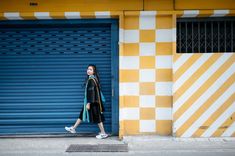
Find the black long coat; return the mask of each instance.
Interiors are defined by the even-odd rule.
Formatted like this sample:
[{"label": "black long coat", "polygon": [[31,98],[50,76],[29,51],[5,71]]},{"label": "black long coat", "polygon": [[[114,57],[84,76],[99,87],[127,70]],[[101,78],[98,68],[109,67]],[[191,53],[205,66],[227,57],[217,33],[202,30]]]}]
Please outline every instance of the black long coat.
[{"label": "black long coat", "polygon": [[[100,86],[98,80],[94,78],[90,79],[88,79],[87,83],[87,91],[86,89],[87,95],[87,103],[90,103],[90,110],[88,110],[90,118],[90,122],[94,123],[98,123],[103,122],[105,121],[103,113],[104,111],[104,107],[101,99]],[[83,109],[82,107],[79,118],[82,120]]]}]

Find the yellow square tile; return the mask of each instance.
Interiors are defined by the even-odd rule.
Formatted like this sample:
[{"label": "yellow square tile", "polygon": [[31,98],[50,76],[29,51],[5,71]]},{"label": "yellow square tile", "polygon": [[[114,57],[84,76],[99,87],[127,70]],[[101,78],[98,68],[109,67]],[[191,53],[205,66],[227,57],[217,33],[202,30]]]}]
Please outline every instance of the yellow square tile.
[{"label": "yellow square tile", "polygon": [[143,69],[155,69],[155,56],[140,56],[140,68]]},{"label": "yellow square tile", "polygon": [[155,95],[155,83],[153,82],[144,82],[140,83],[140,95]]},{"label": "yellow square tile", "polygon": [[140,108],[140,120],[155,120],[155,108]]},{"label": "yellow square tile", "polygon": [[123,56],[139,56],[139,44],[137,43],[125,43],[123,44],[124,46]]},{"label": "yellow square tile", "polygon": [[137,16],[126,16],[125,18],[124,25],[124,29],[128,30],[129,29],[139,29],[139,17]]},{"label": "yellow square tile", "polygon": [[156,16],[156,28],[159,29],[171,29],[172,27],[172,16]]},{"label": "yellow square tile", "polygon": [[173,97],[171,96],[156,96],[156,101],[155,99],[156,103],[156,107],[165,107],[172,108],[173,104]]},{"label": "yellow square tile", "polygon": [[50,12],[50,16],[54,19],[65,19],[64,12]]},{"label": "yellow square tile", "polygon": [[173,43],[171,42],[163,42],[161,43],[156,43],[156,55],[172,55],[172,51]]},{"label": "yellow square tile", "polygon": [[156,123],[156,130],[157,134],[162,135],[172,135],[172,121],[170,120],[157,120]]},{"label": "yellow square tile", "polygon": [[157,69],[156,72],[156,81],[159,82],[164,81],[162,82],[169,81],[173,81],[172,76],[172,69]]},{"label": "yellow square tile", "polygon": [[126,70],[122,69],[121,71],[120,69],[120,82],[138,82],[139,80],[139,70]]},{"label": "yellow square tile", "polygon": [[155,42],[155,30],[140,30],[140,42]]},{"label": "yellow square tile", "polygon": [[139,120],[125,120],[123,125],[124,125],[124,135],[130,135],[139,134]]},{"label": "yellow square tile", "polygon": [[139,107],[139,96],[120,96],[120,101],[119,99],[120,103],[120,107],[122,108],[133,107]]}]

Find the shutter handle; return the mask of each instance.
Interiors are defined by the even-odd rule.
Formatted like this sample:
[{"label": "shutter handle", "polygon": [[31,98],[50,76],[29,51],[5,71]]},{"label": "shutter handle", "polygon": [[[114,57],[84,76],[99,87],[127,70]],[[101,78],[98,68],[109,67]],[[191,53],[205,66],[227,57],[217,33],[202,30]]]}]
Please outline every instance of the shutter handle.
[{"label": "shutter handle", "polygon": [[114,95],[114,89],[112,89],[112,98]]}]

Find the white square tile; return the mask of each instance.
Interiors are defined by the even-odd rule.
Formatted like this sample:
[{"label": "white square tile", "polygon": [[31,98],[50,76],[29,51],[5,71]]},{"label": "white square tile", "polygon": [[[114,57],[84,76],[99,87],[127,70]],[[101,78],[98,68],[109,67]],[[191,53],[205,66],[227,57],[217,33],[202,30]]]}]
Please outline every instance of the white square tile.
[{"label": "white square tile", "polygon": [[120,59],[119,64],[119,68],[122,69],[139,69],[139,56],[121,56],[119,57]]},{"label": "white square tile", "polygon": [[140,98],[139,99],[140,107],[145,108],[154,108],[155,106],[155,96],[153,95],[154,96],[150,95],[142,95],[138,97]]},{"label": "white square tile", "polygon": [[140,132],[155,132],[156,130],[156,121],[154,120],[140,120]]},{"label": "white square tile", "polygon": [[150,16],[140,15],[139,18],[139,22],[140,30],[154,30],[156,27],[156,20],[155,16]]},{"label": "white square tile", "polygon": [[163,69],[161,68],[166,69],[172,69],[173,63],[172,59],[172,55],[166,55],[162,56],[156,56],[155,62],[156,60],[155,64],[156,62],[156,68],[159,69]]},{"label": "white square tile", "polygon": [[140,56],[155,56],[156,54],[156,44],[154,43],[141,43],[139,44],[140,52]]},{"label": "white square tile", "polygon": [[156,42],[175,42],[176,40],[173,35],[174,35],[174,34],[176,30],[175,28],[171,29],[159,29],[155,31],[156,33]]},{"label": "white square tile", "polygon": [[156,75],[155,69],[141,69],[140,71],[139,69],[139,73],[140,79],[139,77],[140,82],[155,82],[155,76],[156,78],[155,74]]},{"label": "white square tile", "polygon": [[119,42],[124,42],[124,30],[121,28],[119,28]]},{"label": "white square tile", "polygon": [[20,17],[20,13],[18,12],[10,12],[8,13],[7,11],[5,14],[4,12],[4,17],[8,19],[9,20],[21,20],[24,18]]},{"label": "white square tile", "polygon": [[138,43],[139,41],[139,30],[124,30],[124,42],[127,43]]},{"label": "white square tile", "polygon": [[120,121],[125,120],[139,120],[140,118],[140,112],[139,108],[121,108],[119,114],[119,119]]},{"label": "white square tile", "polygon": [[172,82],[156,82],[155,87],[155,91],[156,95],[161,96],[172,96],[173,84]]},{"label": "white square tile", "polygon": [[80,12],[65,12],[64,14],[67,19],[80,19],[81,17],[80,16]]},{"label": "white square tile", "polygon": [[127,95],[139,96],[139,83],[120,83],[119,86],[119,95],[122,96],[129,96]]},{"label": "white square tile", "polygon": [[156,111],[155,110],[156,114],[156,120],[172,120],[172,115],[173,117],[172,112],[172,108],[159,108],[159,107],[155,109]]}]

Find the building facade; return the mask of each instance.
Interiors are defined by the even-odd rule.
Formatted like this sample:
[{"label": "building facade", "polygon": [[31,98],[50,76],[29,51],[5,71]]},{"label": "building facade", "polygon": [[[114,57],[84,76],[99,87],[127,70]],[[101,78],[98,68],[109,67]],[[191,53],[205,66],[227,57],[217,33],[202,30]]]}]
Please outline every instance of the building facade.
[{"label": "building facade", "polygon": [[[21,133],[20,129],[29,133],[43,133],[63,133],[60,127],[67,122],[72,123],[76,120],[76,113],[82,108],[75,105],[79,100],[60,102],[66,99],[74,99],[81,96],[75,92],[81,90],[66,90],[66,85],[70,87],[69,81],[82,80],[82,77],[72,77],[77,74],[82,74],[82,70],[74,70],[78,68],[85,68],[88,63],[96,63],[105,76],[101,76],[104,86],[105,94],[108,100],[107,105],[107,120],[105,124],[109,132],[120,136],[149,134],[164,135],[172,135],[178,137],[219,137],[226,136],[235,137],[235,57],[234,53],[235,41],[235,4],[233,0],[220,1],[214,0],[191,2],[184,0],[132,0],[128,1],[118,0],[89,1],[85,2],[81,0],[70,0],[65,2],[58,0],[48,2],[40,1],[1,1],[0,10],[0,23],[2,44],[1,57],[2,66],[1,83],[2,91],[0,106],[2,110],[0,116],[1,134],[6,136],[8,127],[13,129],[11,133],[16,134]],[[16,84],[21,85],[24,81],[9,81],[14,79],[19,80],[26,77],[29,81],[35,78],[15,74],[28,67],[33,67],[24,74],[39,71],[43,74],[36,78],[44,85],[44,77],[50,77],[51,70],[58,71],[58,79],[53,76],[50,82],[61,80],[61,73],[68,74],[64,83],[65,88],[50,88],[42,87],[45,94],[38,94],[37,85],[30,84],[32,91],[27,84],[17,92]],[[47,62],[48,71],[37,67],[37,64],[23,64],[27,67],[16,69],[10,67],[22,65],[27,59],[19,59],[17,65],[17,58],[28,58],[30,53],[23,53],[23,43],[27,45],[32,38],[42,38],[39,42],[31,43],[26,51],[35,52],[35,56],[29,60],[36,61],[40,55],[43,59],[42,62]],[[48,44],[50,55],[44,55],[33,48],[42,45],[41,50],[47,49],[46,40],[52,40]],[[94,127],[85,124],[84,129],[80,128],[82,132],[97,131]],[[86,46],[77,50],[74,46],[76,33],[79,37],[78,46]],[[28,38],[27,43],[17,38],[17,32],[22,33],[21,38]],[[45,34],[37,36],[23,35],[32,29],[34,34]],[[17,51],[21,48],[20,53],[24,56],[17,56]],[[64,38],[69,35],[73,37],[68,39],[69,43]],[[69,65],[62,63],[66,62],[75,61]],[[49,65],[55,61],[53,68]],[[49,123],[54,127],[48,128]],[[28,90],[29,94],[22,94]],[[63,44],[62,50],[58,47]],[[36,100],[41,97],[45,100]],[[56,113],[49,110],[58,110]],[[58,68],[71,70],[58,70]],[[75,29],[77,24],[80,29]],[[53,82],[48,85],[53,87]],[[96,41],[94,37],[100,37]],[[23,111],[30,107],[29,111]],[[15,37],[14,42],[10,39]],[[39,112],[34,110],[45,110]],[[26,98],[26,101],[19,101]],[[9,45],[14,45],[12,49]],[[77,60],[81,64],[76,64]]]}]

